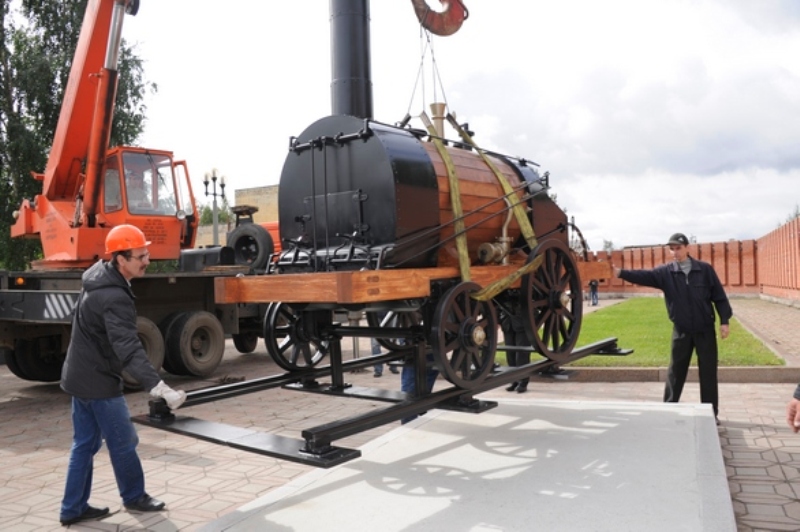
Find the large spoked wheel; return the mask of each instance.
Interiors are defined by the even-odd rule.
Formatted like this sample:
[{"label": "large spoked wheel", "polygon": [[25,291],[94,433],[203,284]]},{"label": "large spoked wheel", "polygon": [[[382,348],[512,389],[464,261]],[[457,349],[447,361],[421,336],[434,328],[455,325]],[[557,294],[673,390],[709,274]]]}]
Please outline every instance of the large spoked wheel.
[{"label": "large spoked wheel", "polygon": [[528,339],[543,356],[560,363],[566,363],[578,339],[582,318],[581,283],[578,270],[567,246],[558,240],[548,240],[537,246],[529,256],[528,262],[542,256],[542,264],[537,270],[523,277],[521,293],[524,325]]},{"label": "large spoked wheel", "polygon": [[464,282],[449,290],[439,302],[437,306],[432,327],[432,349],[437,364],[447,380],[461,388],[468,389],[484,380],[493,367],[497,340],[497,315],[492,303],[473,300],[470,295],[481,288],[476,283]]},{"label": "large spoked wheel", "polygon": [[319,338],[314,315],[310,312],[297,311],[287,304],[277,302],[269,304],[264,323],[264,340],[268,352],[278,366],[287,371],[296,371],[314,367],[324,358],[328,351],[329,341],[323,341]]},{"label": "large spoked wheel", "polygon": [[[409,328],[415,326],[419,326],[422,322],[421,312],[417,311],[398,311],[390,310],[386,312],[376,312],[370,311],[366,313],[367,322],[370,328]],[[384,348],[390,351],[400,351],[409,349],[408,343],[405,339],[395,338],[385,338],[375,337],[376,341]]]},{"label": "large spoked wheel", "polygon": [[210,375],[216,370],[223,358],[225,346],[225,337],[222,325],[214,315],[205,311],[194,311],[179,314],[169,326],[166,336],[166,357],[169,361],[169,366],[175,369],[177,374],[192,375],[200,377],[206,377]]},{"label": "large spoked wheel", "polygon": [[[165,343],[161,332],[156,324],[151,320],[145,317],[138,316],[136,322],[137,330],[137,334],[147,355],[148,359],[156,371],[160,370],[163,364],[165,357]],[[142,386],[137,379],[125,370],[122,374],[124,387],[130,391],[141,390]]]}]

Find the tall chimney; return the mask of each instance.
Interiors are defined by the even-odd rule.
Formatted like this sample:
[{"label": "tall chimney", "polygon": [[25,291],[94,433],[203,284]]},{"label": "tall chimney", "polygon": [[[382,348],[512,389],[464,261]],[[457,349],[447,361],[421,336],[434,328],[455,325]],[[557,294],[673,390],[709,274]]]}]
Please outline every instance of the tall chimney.
[{"label": "tall chimney", "polygon": [[331,93],[332,115],[349,115],[361,118],[373,118],[369,23],[369,0],[330,0],[331,44],[331,60],[332,70]]}]

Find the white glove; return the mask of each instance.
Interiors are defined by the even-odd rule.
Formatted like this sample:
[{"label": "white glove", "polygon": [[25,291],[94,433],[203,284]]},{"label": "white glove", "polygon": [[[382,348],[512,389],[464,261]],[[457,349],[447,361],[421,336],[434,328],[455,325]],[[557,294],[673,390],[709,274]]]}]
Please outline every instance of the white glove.
[{"label": "white glove", "polygon": [[180,407],[186,399],[186,392],[182,390],[175,390],[171,388],[162,380],[155,387],[150,390],[150,396],[157,398],[163,398],[170,409],[174,410]]}]

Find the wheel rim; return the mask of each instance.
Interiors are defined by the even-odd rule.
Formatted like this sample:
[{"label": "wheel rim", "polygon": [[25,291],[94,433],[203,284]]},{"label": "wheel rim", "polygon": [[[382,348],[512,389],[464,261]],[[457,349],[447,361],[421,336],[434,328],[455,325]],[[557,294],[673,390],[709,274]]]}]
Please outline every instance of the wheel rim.
[{"label": "wheel rim", "polygon": [[320,340],[317,335],[311,317],[306,313],[295,311],[291,306],[281,303],[271,303],[265,316],[264,335],[266,348],[273,360],[282,368],[288,371],[300,370],[316,366],[327,354],[329,342]]},{"label": "wheel rim", "polygon": [[560,363],[567,361],[577,341],[582,321],[582,308],[581,283],[577,266],[566,245],[559,241],[549,240],[537,246],[528,258],[529,262],[542,255],[542,265],[534,272],[523,277],[522,286],[522,304],[526,334],[529,340],[543,356]]},{"label": "wheel rim", "polygon": [[204,377],[213,373],[216,369],[224,356],[225,338],[223,327],[215,315],[205,311],[195,311],[181,314],[169,327],[166,337],[167,351],[167,360],[170,360],[170,365],[181,371],[186,370],[183,374]]},{"label": "wheel rim", "polygon": [[447,380],[460,387],[468,389],[482,382],[493,367],[497,341],[497,315],[492,303],[474,300],[469,296],[481,288],[475,283],[467,282],[458,285],[447,292],[437,305],[432,331],[432,348],[439,367]]}]

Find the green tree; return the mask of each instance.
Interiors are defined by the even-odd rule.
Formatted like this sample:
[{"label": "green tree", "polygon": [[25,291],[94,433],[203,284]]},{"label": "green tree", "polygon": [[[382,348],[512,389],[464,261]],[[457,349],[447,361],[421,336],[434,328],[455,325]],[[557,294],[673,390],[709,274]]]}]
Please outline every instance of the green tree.
[{"label": "green tree", "polygon": [[[0,152],[0,266],[11,269],[22,269],[32,260],[41,256],[41,247],[38,240],[10,239],[10,227],[13,223],[13,213],[25,198],[31,199],[41,191],[41,183],[32,179],[30,172],[44,170],[58,119],[62,100],[87,3],[87,0],[65,2],[61,0],[23,0],[19,2],[0,0],[0,39]],[[124,40],[120,52],[118,89],[111,138],[112,145],[133,143],[143,131],[145,119],[144,95],[148,90],[154,91],[158,88],[144,78],[142,62]],[[19,5],[17,13],[11,10],[11,5]]]},{"label": "green tree", "polygon": [[796,204],[794,211],[786,218],[786,223],[790,222],[795,219],[800,217],[800,205]]},{"label": "green tree", "polygon": [[614,250],[614,246],[613,241],[604,239],[603,242],[603,247],[602,249],[607,252],[610,253]]},{"label": "green tree", "polygon": [[[220,206],[220,201],[218,201],[218,222],[221,224],[228,224],[229,221],[233,221],[235,217],[232,212],[226,198],[223,198]],[[213,204],[203,204],[200,208],[200,218],[199,225],[213,225]]]}]

